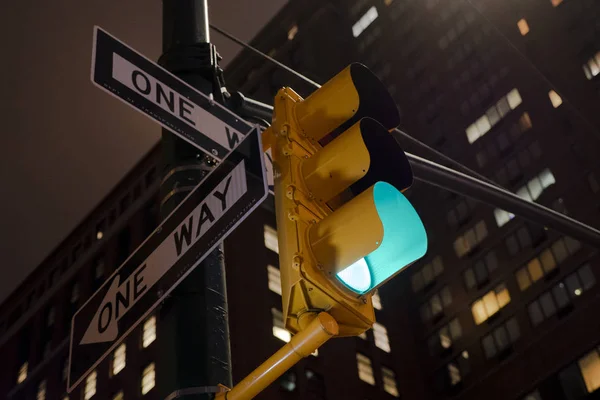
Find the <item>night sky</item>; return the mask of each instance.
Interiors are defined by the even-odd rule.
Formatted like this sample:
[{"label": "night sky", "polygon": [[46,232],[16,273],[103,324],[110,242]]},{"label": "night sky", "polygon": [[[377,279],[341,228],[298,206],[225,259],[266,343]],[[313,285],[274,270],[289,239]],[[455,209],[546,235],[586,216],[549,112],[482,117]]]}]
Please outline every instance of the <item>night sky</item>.
[{"label": "night sky", "polygon": [[[158,59],[161,47],[161,0],[33,0],[29,1],[3,1],[0,10],[0,107],[4,130],[0,136],[0,176],[2,184],[0,203],[3,219],[0,229],[0,253],[1,257],[0,302],[4,299],[81,221],[159,139],[161,130],[156,123],[93,86],[89,79],[93,26],[98,25],[151,59]],[[209,0],[211,22],[245,40],[250,40],[269,19],[285,4],[287,0]],[[211,31],[211,38],[224,59],[223,66],[238,52],[240,48]]]}]

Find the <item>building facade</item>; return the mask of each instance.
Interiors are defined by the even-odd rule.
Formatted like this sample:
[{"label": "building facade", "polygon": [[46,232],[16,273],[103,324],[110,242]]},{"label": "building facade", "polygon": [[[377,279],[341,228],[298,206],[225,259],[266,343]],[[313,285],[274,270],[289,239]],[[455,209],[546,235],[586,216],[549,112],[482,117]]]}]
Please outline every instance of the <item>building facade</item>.
[{"label": "building facade", "polygon": [[[478,1],[452,0],[291,1],[253,41],[258,48],[313,79],[322,83],[352,61],[362,61],[381,78],[397,103],[402,115],[401,127],[421,141],[527,199],[552,208],[594,226],[600,226],[600,166],[596,160],[600,142],[600,30],[600,3],[593,0]],[[312,356],[303,360],[258,397],[266,399],[367,399],[420,398],[563,400],[600,398],[600,284],[600,261],[597,249],[493,207],[416,181],[408,195],[425,222],[430,242],[427,255],[380,289],[376,302],[378,323],[362,337],[331,340]],[[10,399],[66,399],[66,373],[71,316],[158,224],[158,201],[160,146],[155,147],[0,307],[0,350],[4,364],[0,371],[0,396]],[[275,216],[270,200],[247,219],[225,243],[234,382],[239,381],[290,338],[282,322]],[[77,399],[158,399],[155,380],[165,367],[157,362],[161,323],[158,312],[136,329],[68,398]],[[314,88],[250,53],[244,52],[229,65],[226,77],[230,88],[269,103],[279,87],[290,86],[306,97]]]}]

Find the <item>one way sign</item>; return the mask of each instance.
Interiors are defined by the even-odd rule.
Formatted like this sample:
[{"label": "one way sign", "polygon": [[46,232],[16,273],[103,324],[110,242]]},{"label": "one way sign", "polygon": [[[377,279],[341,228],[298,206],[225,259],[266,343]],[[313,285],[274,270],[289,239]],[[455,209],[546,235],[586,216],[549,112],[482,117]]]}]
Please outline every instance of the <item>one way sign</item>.
[{"label": "one way sign", "polygon": [[267,197],[267,187],[260,137],[257,130],[252,130],[221,164],[206,177],[171,214],[106,281],[102,287],[79,309],[72,319],[68,385],[69,392],[76,386],[154,309],[163,298],[167,295],[242,221]]}]

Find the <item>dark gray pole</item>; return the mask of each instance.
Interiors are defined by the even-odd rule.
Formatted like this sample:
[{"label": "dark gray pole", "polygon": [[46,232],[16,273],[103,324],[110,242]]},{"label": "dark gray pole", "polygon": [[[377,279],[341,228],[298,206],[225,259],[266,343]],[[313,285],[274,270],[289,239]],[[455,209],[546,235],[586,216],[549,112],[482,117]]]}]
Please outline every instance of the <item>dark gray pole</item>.
[{"label": "dark gray pole", "polygon": [[[176,390],[214,386],[220,383],[231,387],[230,350],[224,260],[222,247],[219,247],[176,288],[160,307],[157,337],[158,354],[157,369],[157,387],[160,398],[165,398]],[[223,102],[223,96],[221,92],[222,72],[218,67],[218,56],[213,45],[209,41],[207,0],[163,0],[163,54],[159,62],[162,66],[204,93],[213,95],[216,101]],[[214,166],[214,161],[187,143],[163,129],[162,136],[163,158],[163,179],[161,185],[161,218],[165,218],[189,193]],[[187,395],[179,398],[207,398]]]}]

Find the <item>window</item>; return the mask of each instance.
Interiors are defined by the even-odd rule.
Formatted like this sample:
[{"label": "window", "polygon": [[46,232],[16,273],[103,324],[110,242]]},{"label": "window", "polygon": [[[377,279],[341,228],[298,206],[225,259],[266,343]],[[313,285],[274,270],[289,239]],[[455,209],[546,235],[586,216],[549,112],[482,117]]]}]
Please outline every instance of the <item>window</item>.
[{"label": "window", "polygon": [[591,393],[597,390],[600,386],[600,350],[594,349],[583,357],[579,359],[578,364],[586,386],[587,392]]},{"label": "window", "polygon": [[377,8],[373,5],[352,27],[352,32],[354,37],[358,37],[378,16]]},{"label": "window", "polygon": [[570,238],[561,238],[556,241],[550,246],[544,250],[536,257],[529,261],[527,265],[517,270],[516,275],[517,282],[521,291],[528,289],[531,285],[539,280],[544,276],[556,269],[557,265],[566,259],[570,253],[566,243],[570,243],[571,250],[571,254],[579,250],[580,246],[578,241]]},{"label": "window", "polygon": [[518,253],[522,249],[528,247],[532,245],[532,240],[530,230],[525,226],[524,226],[508,237],[505,241],[507,248],[510,255],[514,255]]},{"label": "window", "polygon": [[289,370],[289,371],[282,375],[279,381],[280,382],[280,386],[286,391],[291,392],[295,390],[296,386],[296,375],[294,371]]},{"label": "window", "polygon": [[19,384],[23,382],[27,378],[28,370],[28,362],[24,362],[19,369],[17,377],[17,383]]},{"label": "window", "polygon": [[514,89],[503,97],[482,116],[467,128],[466,131],[467,139],[471,144],[491,130],[492,127],[496,124],[507,114],[521,104],[522,100],[520,95],[517,89]]},{"label": "window", "polygon": [[112,365],[112,376],[116,375],[122,370],[123,370],[126,365],[126,347],[125,343],[120,344],[115,350],[113,354]]},{"label": "window", "polygon": [[483,257],[476,261],[473,267],[467,269],[463,274],[464,279],[467,289],[471,289],[482,286],[489,281],[489,275],[498,268],[498,260],[495,251],[490,251]]},{"label": "window", "polygon": [[594,57],[590,58],[583,66],[584,71],[587,78],[591,80],[599,74],[600,74],[600,51],[596,53]]},{"label": "window", "polygon": [[458,257],[463,257],[471,252],[486,238],[488,233],[485,221],[481,220],[472,228],[466,231],[461,235],[454,241],[454,249]]},{"label": "window", "polygon": [[375,385],[375,381],[373,371],[371,360],[366,356],[357,352],[357,365],[359,378],[363,381],[372,385]]},{"label": "window", "polygon": [[120,391],[113,395],[112,400],[124,400],[124,395],[123,391]]},{"label": "window", "polygon": [[455,341],[459,339],[462,335],[462,329],[460,323],[456,317],[452,321],[443,327],[437,332],[428,340],[428,344],[430,351],[430,355],[436,355],[442,353],[443,351],[451,348]]},{"label": "window", "polygon": [[272,331],[274,336],[285,342],[289,342],[291,340],[291,336],[290,332],[285,329],[282,312],[275,308],[272,308],[271,311],[272,311],[273,325]]},{"label": "window", "polygon": [[382,310],[382,305],[380,297],[378,291],[375,291],[372,296],[372,303],[374,308],[378,310]]},{"label": "window", "polygon": [[88,400],[93,397],[96,393],[97,372],[98,371],[94,370],[87,377],[85,382],[84,393],[84,397],[83,395],[84,400]]},{"label": "window", "polygon": [[288,32],[287,36],[288,40],[293,40],[296,35],[298,32],[298,27],[297,25],[293,25],[288,31]]},{"label": "window", "polygon": [[423,322],[427,322],[440,316],[445,308],[447,308],[452,302],[452,297],[449,289],[446,285],[440,292],[435,294],[425,303],[421,307],[420,311]]},{"label": "window", "polygon": [[454,360],[445,366],[445,374],[451,387],[453,387],[460,383],[470,372],[469,357],[469,353],[466,351],[464,351]]},{"label": "window", "polygon": [[278,241],[277,232],[275,229],[268,225],[264,225],[264,239],[265,247],[275,252],[275,253],[279,253]]},{"label": "window", "polygon": [[520,329],[517,320],[513,317],[503,324],[496,328],[482,339],[482,345],[486,358],[490,359],[508,349],[510,345],[517,341],[520,336]]},{"label": "window", "polygon": [[78,282],[75,282],[72,287],[70,299],[70,302],[73,304],[77,302],[79,298],[80,295],[79,284]]},{"label": "window", "polygon": [[267,270],[268,268],[268,286],[270,290],[280,295],[282,295],[280,270],[276,267],[272,265],[268,265]]},{"label": "window", "polygon": [[522,36],[524,36],[528,34],[529,32],[529,27],[527,21],[524,19],[522,19],[517,22],[518,28]]},{"label": "window", "polygon": [[96,236],[97,240],[101,240],[104,236],[103,232],[100,230],[99,229],[96,233]]},{"label": "window", "polygon": [[490,291],[481,298],[473,303],[471,308],[474,320],[477,325],[481,324],[491,317],[510,302],[510,295],[504,283],[497,285],[494,290]]},{"label": "window", "polygon": [[36,398],[36,400],[45,400],[46,398],[46,380],[43,380],[39,383]]},{"label": "window", "polygon": [[141,387],[141,391],[142,395],[147,394],[155,385],[155,363],[151,363],[145,367],[142,373]]},{"label": "window", "polygon": [[564,1],[562,0],[550,0],[553,6],[553,7],[557,7],[559,5]]},{"label": "window", "polygon": [[143,327],[142,340],[142,348],[146,348],[155,341],[156,337],[156,317],[153,315],[147,319],[144,323]]},{"label": "window", "polygon": [[443,272],[444,268],[442,260],[440,256],[436,256],[436,257],[426,264],[418,271],[413,274],[411,279],[412,281],[412,287],[414,292],[418,292],[424,288],[426,288]]},{"label": "window", "polygon": [[399,397],[399,393],[398,391],[397,384],[394,371],[386,367],[382,367],[383,386],[385,391],[391,395],[395,397]]},{"label": "window", "polygon": [[536,390],[523,397],[523,399],[521,400],[542,400],[538,390]]},{"label": "window", "polygon": [[558,108],[562,103],[562,99],[554,90],[550,90],[548,94],[550,100],[554,108]]},{"label": "window", "polygon": [[373,330],[375,345],[382,350],[388,353],[391,351],[389,340],[386,328],[382,325],[376,322],[375,322],[373,326]]},{"label": "window", "polygon": [[448,224],[452,227],[456,227],[462,225],[467,222],[470,216],[470,211],[474,206],[474,201],[470,199],[466,199],[460,201],[457,205],[450,210],[447,215],[447,220]]}]

